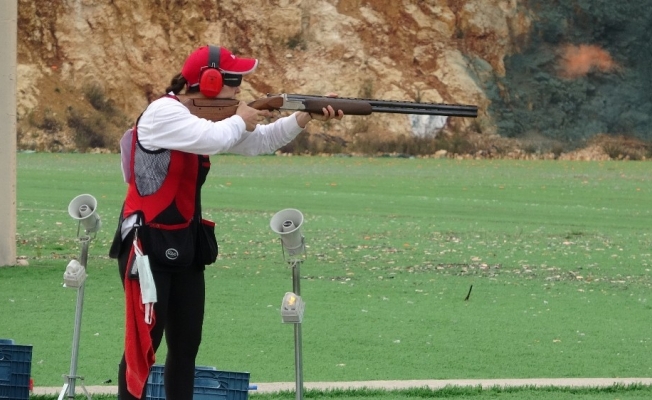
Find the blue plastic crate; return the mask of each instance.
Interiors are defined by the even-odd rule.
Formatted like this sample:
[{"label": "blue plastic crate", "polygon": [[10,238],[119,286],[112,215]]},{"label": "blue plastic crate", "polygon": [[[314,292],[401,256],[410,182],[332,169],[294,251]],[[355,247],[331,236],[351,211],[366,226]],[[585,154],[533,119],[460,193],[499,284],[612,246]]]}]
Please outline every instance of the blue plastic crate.
[{"label": "blue plastic crate", "polygon": [[[240,372],[220,371],[213,367],[197,366],[195,369],[195,379],[193,400],[248,400],[248,395],[250,374],[247,372]],[[146,395],[146,400],[165,400],[164,379],[163,375],[164,365],[155,364],[152,368],[147,382]]]},{"label": "blue plastic crate", "polygon": [[164,366],[155,364],[152,367],[149,374],[146,386],[146,400],[161,400],[165,399],[164,382]]},{"label": "blue plastic crate", "polygon": [[22,345],[15,345],[11,339],[0,339],[0,399],[5,400],[29,400],[29,394],[30,378],[31,372],[32,346]]}]

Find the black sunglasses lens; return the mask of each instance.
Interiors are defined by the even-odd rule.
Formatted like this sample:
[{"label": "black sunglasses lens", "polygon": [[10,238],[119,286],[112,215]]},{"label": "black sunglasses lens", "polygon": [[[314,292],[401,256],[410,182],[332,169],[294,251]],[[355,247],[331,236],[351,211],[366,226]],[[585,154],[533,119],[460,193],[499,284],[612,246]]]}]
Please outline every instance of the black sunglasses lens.
[{"label": "black sunglasses lens", "polygon": [[223,81],[224,85],[232,87],[237,87],[241,85],[243,76],[242,75],[225,73],[224,75],[223,73]]}]

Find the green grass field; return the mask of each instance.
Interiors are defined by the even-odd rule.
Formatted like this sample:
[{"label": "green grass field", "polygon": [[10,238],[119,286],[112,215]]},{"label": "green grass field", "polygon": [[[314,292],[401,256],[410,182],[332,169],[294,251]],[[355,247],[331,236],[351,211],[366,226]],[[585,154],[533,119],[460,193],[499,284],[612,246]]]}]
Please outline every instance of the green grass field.
[{"label": "green grass field", "polygon": [[[506,378],[561,377],[643,377],[651,374],[650,345],[652,238],[650,231],[652,176],[647,162],[471,161],[390,158],[213,156],[213,169],[204,190],[204,212],[217,223],[220,257],[207,271],[207,315],[198,363],[228,370],[251,372],[251,382],[294,381],[293,326],[280,323],[280,302],[285,292],[292,289],[291,272],[283,260],[278,237],[268,228],[271,215],[286,207],[303,211],[308,257],[301,267],[302,293],[307,305],[303,325],[304,371],[305,381],[342,381],[388,379]],[[29,258],[30,267],[0,268],[0,336],[35,346],[32,373],[37,386],[61,386],[61,375],[69,372],[76,292],[62,287],[62,274],[69,260],[78,256],[77,227],[67,214],[68,202],[81,192],[95,195],[104,227],[90,247],[78,370],[89,386],[115,379],[122,347],[123,299],[115,261],[106,257],[126,188],[120,177],[119,155],[46,154],[18,154],[18,254]],[[165,348],[158,353],[162,363]]]}]

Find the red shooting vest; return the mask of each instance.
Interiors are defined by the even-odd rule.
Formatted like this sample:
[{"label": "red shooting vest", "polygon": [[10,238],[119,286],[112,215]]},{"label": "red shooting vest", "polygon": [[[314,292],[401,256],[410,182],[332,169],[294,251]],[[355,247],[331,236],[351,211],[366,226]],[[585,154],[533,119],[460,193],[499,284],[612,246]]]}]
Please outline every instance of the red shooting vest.
[{"label": "red shooting vest", "polygon": [[[193,154],[175,150],[163,149],[151,151],[144,148],[138,143],[137,124],[132,129],[129,159],[128,188],[119,224],[129,216],[136,214],[140,216],[138,223],[143,234],[142,238],[145,252],[156,258],[164,265],[188,265],[194,261],[195,242],[199,237],[198,232],[201,221],[201,188],[210,169],[209,156]],[[118,227],[110,255],[116,258],[120,251],[122,239],[120,234],[121,226]]]},{"label": "red shooting vest", "polygon": [[[132,159],[130,164],[131,174],[123,211],[123,219],[137,212],[142,213],[145,225],[154,223],[169,225],[189,224],[195,213],[199,200],[197,196],[201,186],[198,181],[199,169],[199,156],[179,151],[162,149],[154,152],[143,149],[137,141],[137,130],[134,128],[132,150]],[[159,188],[152,193],[141,193],[137,185],[137,176],[149,172],[147,165],[137,165],[137,153],[141,153],[151,159],[169,157],[169,161],[166,173],[153,178],[163,181]],[[159,216],[163,211],[170,208],[176,208],[179,218]]]},{"label": "red shooting vest", "polygon": [[[129,185],[123,211],[123,219],[137,212],[142,213],[145,224],[188,225],[197,211],[199,214],[201,210],[200,197],[200,191],[210,167],[210,161],[208,156],[200,156],[175,150],[162,149],[154,151],[145,150],[138,142],[137,126],[135,126],[132,133]],[[137,176],[148,176],[143,180],[160,182],[153,188],[139,188]],[[161,213],[165,210],[176,209],[178,213],[172,212],[163,217]],[[177,96],[165,95],[178,101]]]}]

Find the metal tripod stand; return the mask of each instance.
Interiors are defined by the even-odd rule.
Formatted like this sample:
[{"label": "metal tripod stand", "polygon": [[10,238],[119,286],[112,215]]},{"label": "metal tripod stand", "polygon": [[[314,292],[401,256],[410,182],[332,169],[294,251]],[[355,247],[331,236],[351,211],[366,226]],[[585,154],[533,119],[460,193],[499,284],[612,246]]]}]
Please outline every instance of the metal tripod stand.
[{"label": "metal tripod stand", "polygon": [[[77,375],[77,365],[79,345],[81,321],[82,316],[84,292],[85,282],[82,282],[77,291],[77,296],[74,331],[73,336],[70,371],[68,375],[63,375],[65,382],[57,400],[70,399],[75,399],[75,390],[76,380],[79,379],[84,393],[88,400],[92,400],[90,395],[83,384],[83,377]],[[88,254],[88,248],[91,240],[90,236],[87,235],[78,237],[81,247],[81,251],[80,262],[84,269],[86,269]]]},{"label": "metal tripod stand", "polygon": [[[293,323],[294,327],[294,336],[295,358],[296,397],[296,400],[303,400],[303,373],[302,350],[302,337],[301,322]],[[293,288],[293,293],[300,297],[300,270],[301,260],[294,260],[289,262],[292,268]]]}]

